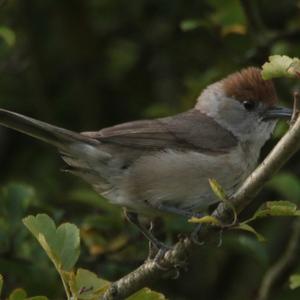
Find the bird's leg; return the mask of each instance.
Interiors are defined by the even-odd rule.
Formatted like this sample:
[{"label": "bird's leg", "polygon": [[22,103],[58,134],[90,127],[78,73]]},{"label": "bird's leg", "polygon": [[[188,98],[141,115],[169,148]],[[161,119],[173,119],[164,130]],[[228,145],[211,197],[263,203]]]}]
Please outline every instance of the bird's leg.
[{"label": "bird's leg", "polygon": [[[137,227],[148,240],[157,248],[158,252],[158,254],[161,253],[165,253],[166,251],[170,249],[170,247],[169,247],[160,241],[153,235],[151,231],[148,230],[139,222],[138,215],[137,213],[131,212],[125,209],[124,210],[124,214],[128,221]],[[162,256],[161,254],[159,255]]]},{"label": "bird's leg", "polygon": [[[181,216],[188,218],[195,217],[200,218],[204,216],[206,214],[197,212],[193,212],[189,210],[181,209],[176,207],[170,206],[163,204],[156,204],[158,205],[148,202],[147,203],[148,205],[153,208],[165,213],[175,214]],[[194,243],[198,245],[202,245],[205,243],[201,241],[200,241],[198,237],[198,234],[201,229],[202,225],[203,224],[198,224],[191,234],[191,238]]]},{"label": "bird's leg", "polygon": [[191,238],[192,242],[196,244],[197,245],[203,246],[204,242],[199,240],[199,233],[201,230],[203,226],[203,224],[198,224],[194,230],[193,230],[191,234]]},{"label": "bird's leg", "polygon": [[[150,240],[149,243],[149,247],[148,256],[147,260],[151,260],[151,259],[155,258],[155,257],[158,252],[156,248]],[[154,227],[154,222],[152,221],[151,220],[150,225],[149,232],[152,234]]]}]

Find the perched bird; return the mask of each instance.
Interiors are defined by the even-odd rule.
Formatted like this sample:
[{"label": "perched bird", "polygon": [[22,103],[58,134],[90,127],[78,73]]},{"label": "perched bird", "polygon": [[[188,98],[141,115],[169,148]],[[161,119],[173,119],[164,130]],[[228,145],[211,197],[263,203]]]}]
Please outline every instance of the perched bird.
[{"label": "perched bird", "polygon": [[127,216],[158,249],[164,245],[159,241],[139,222],[138,215],[153,215],[164,212],[188,216],[201,212],[217,201],[209,186],[208,178],[215,178],[222,186],[228,195],[232,194],[256,166],[261,148],[270,137],[278,118],[289,118],[293,112],[289,109],[276,106],[277,98],[273,82],[262,80],[260,68],[248,67],[208,86],[200,95],[194,108],[185,112],[172,116],[158,119],[129,122],[97,131],[78,133],[61,128],[9,111],[0,109],[0,124],[42,140],[56,147],[69,167],[67,171],[82,178],[94,187],[96,191],[111,202],[125,208]]}]

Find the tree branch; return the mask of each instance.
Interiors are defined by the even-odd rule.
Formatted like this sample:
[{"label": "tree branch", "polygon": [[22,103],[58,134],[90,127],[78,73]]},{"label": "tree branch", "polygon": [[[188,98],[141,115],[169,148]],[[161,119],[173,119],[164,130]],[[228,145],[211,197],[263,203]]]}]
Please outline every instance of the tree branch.
[{"label": "tree branch", "polygon": [[276,262],[270,268],[266,273],[263,279],[260,287],[258,296],[257,300],[265,300],[269,299],[271,293],[276,284],[287,276],[291,270],[293,266],[294,261],[297,259],[299,250],[300,240],[300,220],[298,219],[293,222],[293,230],[289,240],[286,248],[281,258]]},{"label": "tree branch", "polygon": [[159,261],[159,264],[152,260],[146,262],[135,270],[117,281],[113,283],[101,300],[112,300],[123,299],[149,284],[154,281],[160,278],[168,272],[181,265],[183,261],[186,256],[186,251],[191,245],[190,239],[186,238],[177,243],[172,250],[169,250],[161,261]]},{"label": "tree branch", "polygon": [[[245,208],[268,180],[276,172],[283,166],[294,153],[300,149],[300,118],[298,118],[281,140],[277,144],[266,158],[246,180],[231,199],[235,206],[238,213]],[[124,277],[113,283],[103,296],[102,300],[114,300],[123,299],[147,285],[151,282],[160,278],[169,271],[181,265],[187,250],[191,247],[192,243],[189,238],[185,238],[177,243],[173,249],[169,250],[159,262],[159,265],[152,261],[146,262],[138,268]],[[231,208],[221,203],[213,213],[214,216],[225,222],[229,220],[232,213]],[[201,240],[204,240],[212,231],[203,225],[199,234]]]}]

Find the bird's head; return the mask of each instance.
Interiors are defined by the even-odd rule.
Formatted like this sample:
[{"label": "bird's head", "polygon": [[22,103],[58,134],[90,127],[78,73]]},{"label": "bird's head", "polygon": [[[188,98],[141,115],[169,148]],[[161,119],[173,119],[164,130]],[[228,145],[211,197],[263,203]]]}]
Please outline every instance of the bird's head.
[{"label": "bird's head", "polygon": [[277,97],[274,85],[271,80],[262,80],[261,71],[259,68],[249,67],[226,77],[226,78],[208,86],[199,97],[195,108],[208,115],[225,128],[229,130],[242,142],[251,142],[263,145],[270,136],[275,126],[278,119],[283,118],[290,118],[293,110],[277,106]]}]

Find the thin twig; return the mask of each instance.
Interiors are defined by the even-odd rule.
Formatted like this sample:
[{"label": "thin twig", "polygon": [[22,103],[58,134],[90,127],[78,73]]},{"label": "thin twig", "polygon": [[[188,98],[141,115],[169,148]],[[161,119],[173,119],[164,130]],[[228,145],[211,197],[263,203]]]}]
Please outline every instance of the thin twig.
[{"label": "thin twig", "polygon": [[274,288],[279,281],[285,281],[284,279],[288,276],[293,267],[294,261],[297,259],[299,250],[300,240],[300,221],[298,218],[293,225],[293,230],[289,240],[287,246],[279,260],[274,263],[266,273],[262,281],[259,291],[257,300],[265,300],[269,299],[272,293]]},{"label": "thin twig", "polygon": [[300,110],[300,95],[298,91],[295,91],[293,95],[294,95],[294,101],[293,110],[293,114],[290,122],[290,126],[292,126],[295,122],[298,117]]},{"label": "thin twig", "polygon": [[257,1],[253,0],[240,0],[241,5],[246,16],[250,30],[253,34],[256,34],[265,30],[265,26],[259,12],[258,5]]},{"label": "thin twig", "polygon": [[[247,179],[234,195],[231,200],[234,204],[238,212],[244,209],[261,189],[271,176],[281,168],[294,153],[300,149],[300,118],[298,118],[281,140],[277,144],[266,158]],[[168,251],[158,264],[154,262],[146,262],[134,271],[112,284],[103,297],[102,300],[114,300],[123,299],[147,285],[151,282],[160,278],[168,271],[181,264],[183,256],[184,258],[187,251],[193,243],[187,238],[177,243],[173,249]],[[222,202],[212,214],[225,222],[231,217],[231,210],[225,205]],[[199,234],[201,240],[205,240],[208,235],[212,234],[207,227],[203,227]]]}]

